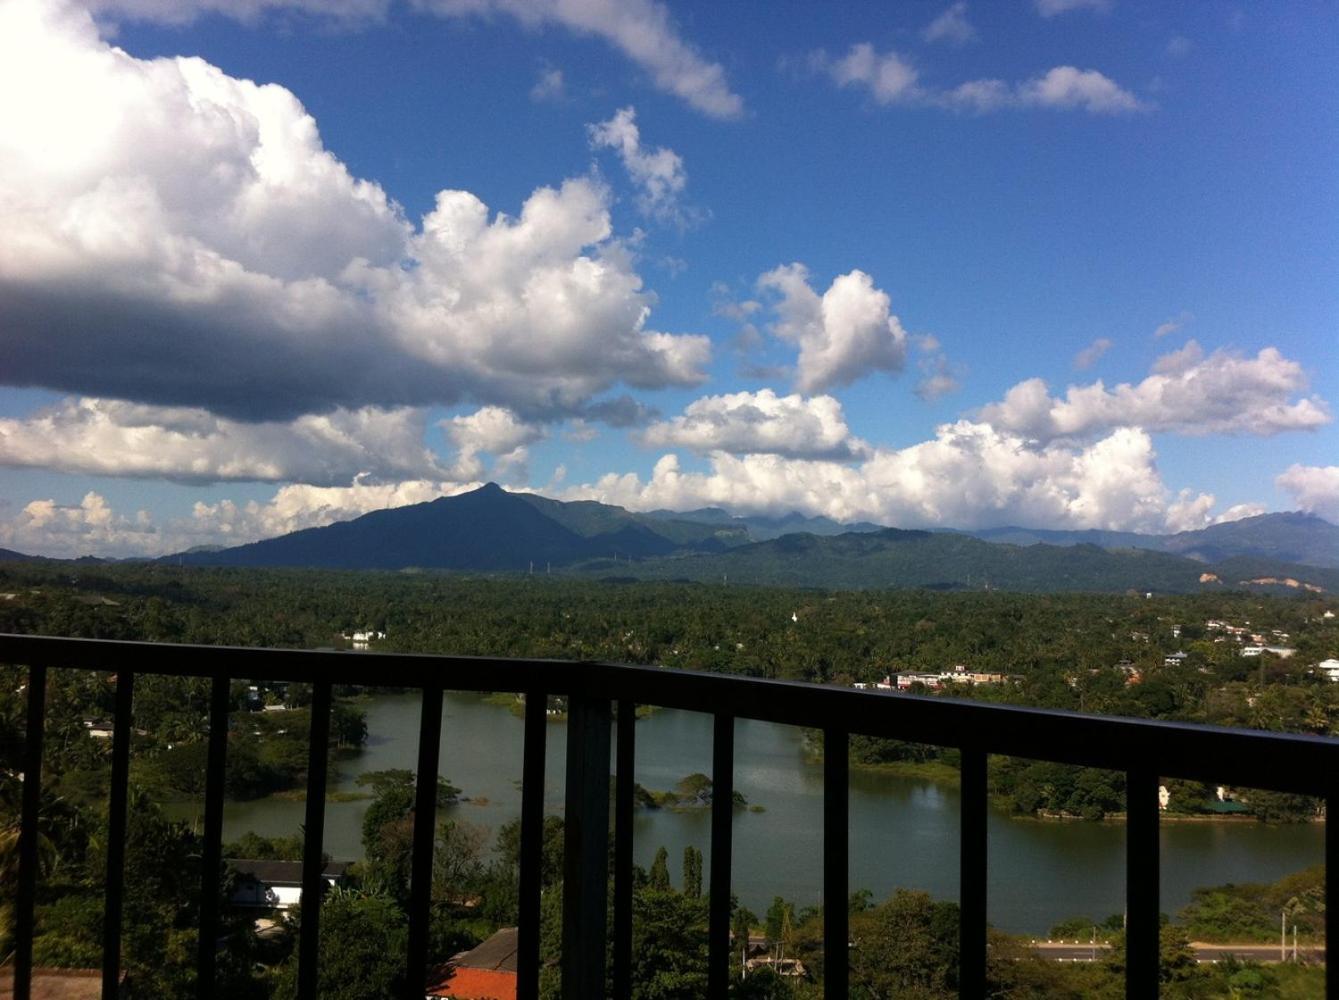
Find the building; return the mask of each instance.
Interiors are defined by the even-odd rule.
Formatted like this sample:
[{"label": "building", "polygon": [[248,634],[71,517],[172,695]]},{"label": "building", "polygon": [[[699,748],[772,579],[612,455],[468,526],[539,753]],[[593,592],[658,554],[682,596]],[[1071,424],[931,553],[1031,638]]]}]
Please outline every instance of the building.
[{"label": "building", "polygon": [[1257,657],[1265,653],[1269,653],[1281,659],[1291,658],[1296,652],[1296,648],[1256,644],[1243,646],[1240,654],[1244,657]]},{"label": "building", "polygon": [[[231,901],[234,905],[272,909],[291,909],[297,907],[300,901],[302,884],[302,863],[298,861],[280,861],[245,859],[226,859],[227,865],[238,873],[239,879]],[[350,867],[349,862],[327,862],[322,872],[326,887],[343,884]]]},{"label": "building", "polygon": [[502,928],[472,950],[457,954],[430,975],[425,997],[435,1000],[515,1000],[517,993],[517,962],[518,928]]},{"label": "building", "polygon": [[929,690],[937,690],[942,689],[945,675],[934,673],[906,673],[897,675],[896,680],[897,689],[901,691],[907,691],[912,689],[913,685],[919,684]]},{"label": "building", "polygon": [[1188,657],[1188,654],[1183,651],[1179,651],[1165,656],[1164,661],[1165,666],[1173,667],[1182,665]]},{"label": "building", "polygon": [[1332,682],[1339,683],[1339,659],[1333,658],[1321,661],[1316,667],[1317,674],[1325,677]]}]

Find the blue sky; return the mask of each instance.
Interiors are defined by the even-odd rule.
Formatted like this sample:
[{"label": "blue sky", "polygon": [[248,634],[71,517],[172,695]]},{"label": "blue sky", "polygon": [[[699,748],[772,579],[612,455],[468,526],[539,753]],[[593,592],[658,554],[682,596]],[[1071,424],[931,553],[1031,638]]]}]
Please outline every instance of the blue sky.
[{"label": "blue sky", "polygon": [[917,525],[1005,524],[1179,530],[1264,510],[1304,508],[1339,519],[1336,338],[1339,222],[1339,16],[1326,4],[1239,5],[1090,0],[758,7],[603,0],[123,0],[6,0],[0,7],[0,86],[29,98],[0,108],[0,546],[60,555],[148,553],[260,537],[486,481],[643,508],[709,505]]}]

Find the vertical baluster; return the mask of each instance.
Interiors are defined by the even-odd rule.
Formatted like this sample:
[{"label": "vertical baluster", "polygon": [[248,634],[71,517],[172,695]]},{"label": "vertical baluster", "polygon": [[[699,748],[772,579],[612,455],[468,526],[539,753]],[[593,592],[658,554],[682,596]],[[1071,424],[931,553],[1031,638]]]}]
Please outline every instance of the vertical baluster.
[{"label": "vertical baluster", "polygon": [[112,751],[112,762],[106,863],[102,990],[103,1000],[114,1000],[119,994],[125,843],[126,839],[129,753],[133,721],[132,711],[134,675],[130,670],[120,670],[116,675],[115,712]]},{"label": "vertical baluster", "polygon": [[420,722],[412,852],[405,996],[410,1000],[421,1000],[424,994],[434,855],[438,777],[443,695],[442,687],[430,686],[423,690]]},{"label": "vertical baluster", "polygon": [[27,704],[19,853],[19,877],[17,891],[15,922],[16,941],[14,959],[14,1000],[30,1000],[35,896],[37,878],[42,759],[45,721],[46,667],[42,665],[31,665],[28,672]]},{"label": "vertical baluster", "polygon": [[547,693],[529,690],[526,694],[524,732],[519,888],[518,977],[518,1000],[539,1000],[540,925],[541,891],[543,880],[544,794],[547,724]]},{"label": "vertical baluster", "polygon": [[1126,995],[1129,1000],[1148,1000],[1158,995],[1159,971],[1159,929],[1160,909],[1159,884],[1158,778],[1156,772],[1144,769],[1131,769],[1127,776],[1127,864]]},{"label": "vertical baluster", "polygon": [[319,923],[324,884],[323,834],[328,761],[331,696],[331,684],[319,680],[313,686],[305,815],[297,996],[301,1000],[316,1000],[319,972]]},{"label": "vertical baluster", "polygon": [[729,939],[732,853],[733,797],[733,768],[735,721],[732,716],[718,714],[714,716],[709,912],[708,995],[713,1000],[723,1000],[727,996],[731,954]]},{"label": "vertical baluster", "polygon": [[583,695],[573,695],[570,700],[567,755],[563,901],[562,992],[565,997],[590,998],[606,996],[605,967],[607,919],[610,751],[610,702]]},{"label": "vertical baluster", "polygon": [[985,975],[987,911],[987,755],[979,749],[964,747],[961,752],[960,809],[960,958],[959,993],[963,1000],[975,1000],[985,995]]},{"label": "vertical baluster", "polygon": [[209,1000],[214,994],[217,950],[223,804],[226,776],[226,753],[229,717],[230,679],[223,676],[215,676],[211,686],[203,842],[201,864],[201,908],[197,960],[197,996],[202,1000]]},{"label": "vertical baluster", "polygon": [[823,824],[824,994],[826,998],[845,998],[849,992],[849,782],[848,735],[843,731],[827,728],[824,735],[824,820]]},{"label": "vertical baluster", "polygon": [[635,742],[636,706],[632,701],[622,700],[618,702],[617,720],[614,887],[613,997],[617,1000],[628,1000],[631,994],[631,964],[633,921],[632,894],[633,816],[635,773]]},{"label": "vertical baluster", "polygon": [[1339,959],[1334,958],[1334,948],[1339,942],[1339,791],[1331,790],[1326,800],[1325,849],[1326,868],[1325,885],[1326,912],[1325,923],[1326,997],[1339,997]]}]

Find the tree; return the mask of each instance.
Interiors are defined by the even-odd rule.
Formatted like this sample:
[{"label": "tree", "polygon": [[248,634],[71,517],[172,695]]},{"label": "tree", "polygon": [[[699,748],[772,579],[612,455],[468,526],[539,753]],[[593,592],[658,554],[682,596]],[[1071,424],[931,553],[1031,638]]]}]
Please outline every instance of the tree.
[{"label": "tree", "polygon": [[648,882],[649,888],[656,891],[667,892],[671,891],[671,886],[668,868],[668,853],[666,847],[660,846],[657,851],[650,869]]},{"label": "tree", "polygon": [[683,855],[683,892],[685,896],[695,899],[701,897],[703,885],[703,856],[701,851],[691,846],[686,846]]},{"label": "tree", "polygon": [[[407,942],[407,922],[403,911],[388,897],[337,889],[328,893],[322,905],[320,914],[319,993],[323,1000],[375,1000],[402,995],[404,991],[404,959]],[[286,966],[275,994],[276,1000],[290,1000],[296,996],[297,965],[295,956]]]}]

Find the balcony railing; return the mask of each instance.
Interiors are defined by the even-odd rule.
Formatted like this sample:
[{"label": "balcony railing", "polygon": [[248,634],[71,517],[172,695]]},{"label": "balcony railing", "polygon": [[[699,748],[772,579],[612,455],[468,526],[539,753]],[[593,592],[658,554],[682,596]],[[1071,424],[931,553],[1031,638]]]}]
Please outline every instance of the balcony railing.
[{"label": "balcony railing", "polygon": [[[212,679],[198,959],[199,997],[213,997],[230,680],[244,679],[309,683],[313,687],[305,829],[303,899],[319,899],[332,685],[393,686],[422,691],[407,952],[407,996],[421,1000],[425,971],[443,690],[506,691],[526,694],[519,887],[518,995],[522,1000],[536,1000],[539,966],[545,729],[547,696],[570,699],[566,752],[562,983],[564,997],[584,1000],[605,994],[611,749],[614,749],[613,996],[628,997],[631,979],[634,724],[617,725],[617,745],[611,748],[613,708],[630,724],[640,703],[711,714],[714,719],[708,962],[709,998],[725,998],[728,985],[734,721],[741,718],[821,729],[825,737],[822,865],[826,997],[841,998],[848,994],[848,764],[845,750],[850,733],[914,741],[961,750],[960,996],[979,999],[985,992],[987,955],[987,754],[1007,755],[1124,771],[1127,775],[1127,997],[1157,997],[1159,980],[1159,777],[1198,779],[1324,797],[1327,819],[1339,805],[1339,739],[1095,716],[606,663],[169,645],[0,635],[0,662],[29,668],[19,877],[16,896],[15,998],[29,1000],[47,671],[78,667],[116,673],[115,729],[108,817],[102,996],[111,1000],[120,979],[124,847],[134,682],[137,673]],[[319,907],[304,907],[298,944],[298,997],[318,996]],[[1326,822],[1326,945],[1339,925],[1339,823]],[[1339,997],[1339,963],[1327,963],[1327,996]]]}]

